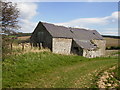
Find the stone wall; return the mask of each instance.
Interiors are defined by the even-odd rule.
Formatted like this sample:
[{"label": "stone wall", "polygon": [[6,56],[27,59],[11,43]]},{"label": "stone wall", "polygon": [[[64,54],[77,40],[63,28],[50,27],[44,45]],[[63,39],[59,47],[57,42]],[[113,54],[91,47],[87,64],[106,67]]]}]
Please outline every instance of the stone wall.
[{"label": "stone wall", "polygon": [[105,55],[106,41],[104,40],[92,40],[93,43],[97,45],[98,48],[94,50],[85,50],[84,48],[83,52],[83,56],[86,57],[91,58],[95,57],[99,57]]},{"label": "stone wall", "polygon": [[106,40],[92,40],[94,44],[96,44],[98,47],[98,49],[100,53],[100,55],[105,55],[106,44]]},{"label": "stone wall", "polygon": [[66,54],[70,54],[71,50],[72,39],[62,38],[53,38],[52,41],[52,51],[53,53]]},{"label": "stone wall", "polygon": [[85,50],[84,48],[83,52],[83,56],[89,58],[100,57],[101,55],[100,51],[98,50]]}]

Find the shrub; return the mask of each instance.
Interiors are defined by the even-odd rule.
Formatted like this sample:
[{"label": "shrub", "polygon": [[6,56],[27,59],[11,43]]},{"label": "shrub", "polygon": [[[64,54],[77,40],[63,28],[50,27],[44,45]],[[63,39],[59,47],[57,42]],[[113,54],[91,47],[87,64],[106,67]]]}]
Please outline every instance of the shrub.
[{"label": "shrub", "polygon": [[109,47],[106,47],[106,50],[119,50],[120,48],[120,46],[113,46]]}]

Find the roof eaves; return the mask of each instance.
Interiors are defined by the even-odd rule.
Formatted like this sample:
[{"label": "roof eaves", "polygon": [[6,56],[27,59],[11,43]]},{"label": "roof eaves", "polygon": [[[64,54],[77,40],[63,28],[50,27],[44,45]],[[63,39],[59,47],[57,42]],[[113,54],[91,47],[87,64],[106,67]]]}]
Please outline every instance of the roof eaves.
[{"label": "roof eaves", "polygon": [[63,38],[72,39],[74,38],[66,37],[52,37],[55,38]]}]

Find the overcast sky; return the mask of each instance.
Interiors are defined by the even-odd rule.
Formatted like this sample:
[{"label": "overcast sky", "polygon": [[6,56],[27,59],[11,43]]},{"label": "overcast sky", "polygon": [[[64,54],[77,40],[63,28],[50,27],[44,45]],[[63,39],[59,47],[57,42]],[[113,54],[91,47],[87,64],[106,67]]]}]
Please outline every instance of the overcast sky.
[{"label": "overcast sky", "polygon": [[[103,2],[104,1],[102,0],[83,0],[86,1],[87,2],[70,2],[74,0],[69,0],[69,2],[40,2],[38,0],[34,0],[35,2],[32,2],[33,0],[30,0],[31,2],[16,2],[18,3],[18,7],[20,11],[21,15],[20,18],[21,32],[33,32],[34,30],[34,29],[38,23],[40,21],[57,24],[58,25],[62,25],[71,27],[84,28],[93,30],[93,29],[98,31],[100,33],[106,35],[118,35],[118,3],[117,1],[119,0],[106,0],[110,2]],[[95,1],[102,1],[102,2],[93,2]],[[78,0],[80,1],[84,1],[82,0]],[[44,1],[42,0],[40,0],[40,1]],[[12,0],[15,1],[17,0]],[[24,1],[26,0],[22,0]]]}]

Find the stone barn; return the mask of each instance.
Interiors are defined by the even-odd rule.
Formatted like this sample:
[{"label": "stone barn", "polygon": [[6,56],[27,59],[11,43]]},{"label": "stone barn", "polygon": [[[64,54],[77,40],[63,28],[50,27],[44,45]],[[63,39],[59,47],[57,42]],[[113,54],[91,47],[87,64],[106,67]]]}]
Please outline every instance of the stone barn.
[{"label": "stone barn", "polygon": [[36,46],[42,47],[45,48],[49,48],[53,53],[64,54],[75,54],[86,57],[90,58],[94,57],[98,57],[103,55],[105,54],[106,42],[100,34],[95,30],[89,30],[77,28],[70,28],[62,26],[58,26],[53,24],[41,22],[39,22],[37,26],[33,32],[30,38],[31,45]]}]

